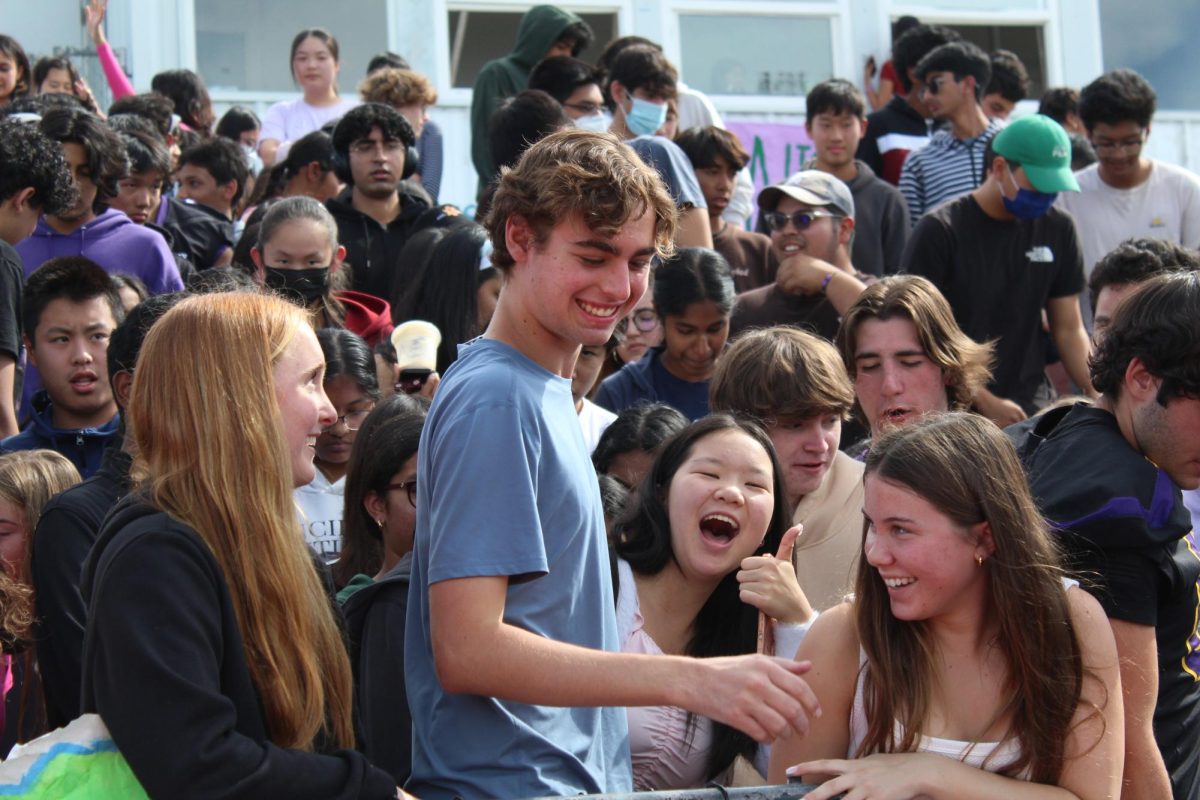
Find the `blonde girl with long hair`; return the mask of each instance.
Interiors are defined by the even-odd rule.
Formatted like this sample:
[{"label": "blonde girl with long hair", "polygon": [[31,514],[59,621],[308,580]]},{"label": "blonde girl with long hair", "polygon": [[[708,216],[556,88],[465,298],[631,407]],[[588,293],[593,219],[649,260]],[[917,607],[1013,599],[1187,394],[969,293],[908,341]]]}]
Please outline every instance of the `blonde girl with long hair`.
[{"label": "blonde girl with long hair", "polygon": [[259,798],[386,798],[398,794],[393,779],[353,751],[351,672],[333,612],[299,529],[291,492],[313,478],[314,440],[336,417],[322,386],[324,358],[304,310],[276,297],[245,293],[228,293],[189,298],[168,312],[151,328],[138,359],[127,420],[134,453],[134,491],[110,514],[83,572],[82,591],[90,607],[84,647],[83,710],[98,712],[150,797]]},{"label": "blonde girl with long hair", "polygon": [[32,535],[43,510],[52,497],[79,482],[81,474],[69,460],[55,451],[41,449],[13,452],[0,456],[0,646],[0,693],[4,698],[0,706],[0,756],[6,754],[13,744],[27,741],[46,732],[48,727],[31,634],[35,606],[30,564]]},{"label": "blonde girl with long hair", "polygon": [[826,779],[808,800],[825,800],[844,792],[847,800],[922,798],[1052,798],[1089,800],[1120,796],[1123,758],[1123,712],[1115,641],[1098,601],[1062,577],[1052,536],[1036,510],[1012,443],[991,422],[972,413],[949,413],[887,432],[872,443],[864,478],[864,548],[853,600],[821,615],[795,655],[814,663],[808,679],[825,712],[806,736],[776,743],[769,772],[773,783],[798,774],[809,782]]}]

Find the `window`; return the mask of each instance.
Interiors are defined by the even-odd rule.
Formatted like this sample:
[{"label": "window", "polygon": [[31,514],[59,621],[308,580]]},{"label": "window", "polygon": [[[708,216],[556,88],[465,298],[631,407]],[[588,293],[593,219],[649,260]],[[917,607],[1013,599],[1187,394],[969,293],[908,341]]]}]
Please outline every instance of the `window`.
[{"label": "window", "polygon": [[[523,12],[453,11],[449,12],[449,42],[451,87],[470,89],[483,66],[489,61],[509,54],[513,49]],[[593,41],[589,48],[581,52],[578,57],[589,63],[595,63],[606,44],[617,36],[617,17],[615,13],[581,13],[577,15],[593,29]]]},{"label": "window", "polygon": [[679,15],[680,67],[684,80],[690,87],[708,94],[723,95],[773,95],[803,97],[813,85],[834,76],[832,20],[825,16],[717,15],[684,13]]},{"label": "window", "polygon": [[1037,100],[1047,88],[1044,38],[1044,31],[1040,25],[983,25],[947,24],[965,38],[989,53],[999,49],[1005,49],[1015,53],[1025,66],[1030,78],[1029,99]]},{"label": "window", "polygon": [[338,39],[340,54],[339,88],[343,95],[353,95],[371,57],[387,49],[387,0],[355,0],[353,13],[347,13],[344,7],[321,0],[205,0],[195,3],[197,71],[203,76],[210,90],[237,90],[283,92],[299,92],[293,83],[288,57],[293,37],[303,28],[324,27]]},{"label": "window", "polygon": [[1200,5],[1194,0],[1150,0],[1146,2],[1130,3],[1123,0],[1099,0],[1103,62],[1106,70],[1125,67],[1134,69],[1149,81],[1157,93],[1159,109],[1200,111],[1200,83],[1196,79],[1195,35],[1200,26]]}]

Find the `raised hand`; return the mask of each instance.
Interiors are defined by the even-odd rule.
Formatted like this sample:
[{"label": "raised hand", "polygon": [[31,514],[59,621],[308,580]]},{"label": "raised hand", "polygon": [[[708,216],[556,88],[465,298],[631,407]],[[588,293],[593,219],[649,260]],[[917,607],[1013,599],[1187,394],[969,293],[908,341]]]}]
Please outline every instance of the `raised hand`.
[{"label": "raised hand", "polygon": [[797,579],[792,561],[792,556],[796,540],[803,531],[803,525],[796,525],[786,531],[782,538],[778,552],[774,555],[752,556],[743,560],[737,576],[741,600],[757,608],[768,616],[784,623],[801,623],[809,621],[813,615],[813,610]]},{"label": "raised hand", "polygon": [[106,12],[108,0],[90,0],[84,8],[85,16],[85,25],[92,42],[98,46],[106,41],[103,29],[103,22]]}]

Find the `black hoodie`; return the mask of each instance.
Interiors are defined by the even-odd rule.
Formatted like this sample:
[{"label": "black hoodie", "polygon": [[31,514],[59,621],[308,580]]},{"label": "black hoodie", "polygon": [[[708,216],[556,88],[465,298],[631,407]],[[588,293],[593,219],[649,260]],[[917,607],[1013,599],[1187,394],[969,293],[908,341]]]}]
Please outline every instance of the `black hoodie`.
[{"label": "black hoodie", "polygon": [[402,785],[411,773],[412,725],[404,680],[404,648],[408,591],[411,575],[412,553],[406,555],[382,579],[360,589],[347,598],[342,608],[345,621],[355,685],[355,715],[359,724],[361,740],[359,748],[373,764],[391,773],[398,785]]},{"label": "black hoodie", "polygon": [[152,798],[202,797],[223,800],[284,797],[294,800],[342,800],[396,797],[396,782],[355,751],[311,752],[283,748],[271,743],[262,701],[254,684],[228,586],[213,554],[194,529],[140,502],[135,493],[122,500],[106,520],[82,573],[81,590],[89,608],[83,653],[82,713],[99,713],[139,781]]},{"label": "black hoodie", "polygon": [[392,274],[398,267],[400,251],[417,228],[422,215],[431,205],[423,190],[407,181],[402,181],[399,186],[401,211],[386,228],[374,219],[356,209],[352,204],[352,188],[348,188],[335,198],[328,200],[326,205],[338,225],[339,243],[347,249],[345,262],[351,269],[353,277],[352,289],[387,300]]}]

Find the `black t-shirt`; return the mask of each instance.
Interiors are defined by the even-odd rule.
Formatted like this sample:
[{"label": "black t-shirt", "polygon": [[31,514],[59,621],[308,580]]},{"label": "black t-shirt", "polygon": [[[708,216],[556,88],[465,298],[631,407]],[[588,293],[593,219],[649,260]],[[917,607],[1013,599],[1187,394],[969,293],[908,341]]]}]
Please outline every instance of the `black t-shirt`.
[{"label": "black t-shirt", "polygon": [[1073,220],[1055,207],[1036,221],[1003,221],[990,218],[969,194],[929,212],[915,226],[904,252],[901,271],[926,277],[938,287],[949,302],[959,326],[978,343],[996,339],[996,360],[990,390],[1021,405],[1029,413],[1036,411],[1034,396],[1044,382],[1045,352],[1041,339],[1042,311],[1050,299],[1077,295],[1084,287],[1083,261]]},{"label": "black t-shirt", "polygon": [[47,719],[51,729],[63,726],[78,716],[82,676],[81,661],[87,610],[79,585],[81,571],[106,515],[130,487],[129,471],[133,458],[122,449],[115,446],[106,449],[99,471],[89,479],[53,497],[45,507],[31,539],[31,573],[34,586],[37,615],[34,628],[38,665],[42,677]]},{"label": "black t-shirt", "polygon": [[0,352],[10,356],[19,362],[22,348],[22,309],[23,263],[17,251],[6,242],[0,239]]},{"label": "black t-shirt", "polygon": [[1111,413],[1080,403],[1068,409],[1057,409],[1006,430],[1016,443],[1041,513],[1055,526],[1072,572],[1097,597],[1109,618],[1155,627],[1159,672],[1159,688],[1153,723],[1155,736],[1172,783],[1174,798],[1200,798],[1200,555],[1190,519],[1179,490],[1167,475],[1128,444]]},{"label": "black t-shirt", "polygon": [[22,325],[23,262],[17,251],[6,242],[0,239],[0,352],[15,359],[13,408],[18,410],[22,396],[24,368],[21,357],[23,347],[22,342]]}]

